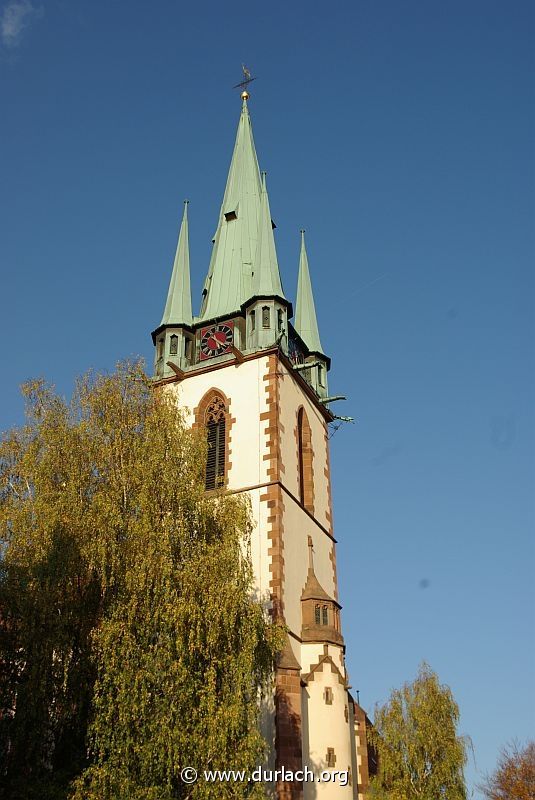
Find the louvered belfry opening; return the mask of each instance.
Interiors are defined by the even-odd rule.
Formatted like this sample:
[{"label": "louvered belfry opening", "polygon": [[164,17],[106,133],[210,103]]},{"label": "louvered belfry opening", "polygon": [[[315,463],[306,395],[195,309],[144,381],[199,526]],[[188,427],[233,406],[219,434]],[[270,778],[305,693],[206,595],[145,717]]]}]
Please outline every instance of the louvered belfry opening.
[{"label": "louvered belfry opening", "polygon": [[221,397],[216,395],[209,404],[205,415],[205,423],[207,431],[207,437],[208,449],[205,486],[207,490],[218,488],[224,485],[226,474],[226,410],[225,403]]}]

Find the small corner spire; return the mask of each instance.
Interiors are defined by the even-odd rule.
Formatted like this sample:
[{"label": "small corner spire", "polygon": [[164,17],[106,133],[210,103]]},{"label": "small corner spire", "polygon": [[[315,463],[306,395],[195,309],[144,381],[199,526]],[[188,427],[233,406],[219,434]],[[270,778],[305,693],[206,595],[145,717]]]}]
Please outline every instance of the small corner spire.
[{"label": "small corner spire", "polygon": [[184,200],[183,214],[167,299],[162,319],[160,325],[192,325],[192,313],[190,279],[189,237],[188,226],[188,210],[189,200]]},{"label": "small corner spire", "polygon": [[309,269],[305,240],[305,229],[300,230],[301,244],[296,305],[295,321],[294,325],[297,332],[312,353],[324,354],[320,339]]},{"label": "small corner spire", "polygon": [[315,574],[314,568],[313,553],[314,550],[312,537],[309,534],[308,539],[308,571],[306,583],[301,596],[301,600],[311,599],[332,600],[320,584]]},{"label": "small corner spire", "polygon": [[313,555],[313,541],[311,536],[309,534],[308,539],[308,561],[309,571],[313,572],[314,570]]},{"label": "small corner spire", "polygon": [[285,300],[284,296],[276,252],[269,202],[266,177],[267,174],[264,170],[261,174],[261,183],[262,187],[258,239],[254,261],[253,296],[275,296]]}]

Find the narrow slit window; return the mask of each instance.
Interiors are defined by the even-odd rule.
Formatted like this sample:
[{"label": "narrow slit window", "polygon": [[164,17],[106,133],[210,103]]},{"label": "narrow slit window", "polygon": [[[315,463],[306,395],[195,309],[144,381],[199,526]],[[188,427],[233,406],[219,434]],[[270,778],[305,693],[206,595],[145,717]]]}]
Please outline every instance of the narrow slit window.
[{"label": "narrow slit window", "polygon": [[324,696],[325,704],[330,705],[332,705],[333,701],[333,692],[331,687],[326,687],[324,692]]},{"label": "narrow slit window", "polygon": [[335,767],[336,761],[336,757],[335,753],[334,748],[328,748],[326,757],[327,767],[331,768]]},{"label": "narrow slit window", "polygon": [[172,334],[170,338],[170,349],[169,351],[170,355],[177,355],[178,351],[178,337],[176,334]]},{"label": "narrow slit window", "polygon": [[321,622],[321,610],[319,605],[315,605],[315,624],[320,626]]},{"label": "narrow slit window", "polygon": [[256,314],[254,310],[250,312],[250,328],[251,332],[254,332],[256,327]]},{"label": "narrow slit window", "polygon": [[313,469],[313,456],[311,436],[311,429],[306,415],[303,408],[299,408],[297,424],[298,456],[299,497],[302,505],[310,512],[314,513],[314,492]]},{"label": "narrow slit window", "polygon": [[263,308],[262,306],[262,327],[265,328],[270,328],[270,309],[268,306],[264,306]]},{"label": "narrow slit window", "polygon": [[283,328],[284,316],[282,309],[278,309],[277,315],[277,319],[278,333],[282,332]]},{"label": "narrow slit window", "polygon": [[184,340],[184,355],[188,362],[191,356],[192,345],[192,341],[190,338],[186,337]]},{"label": "narrow slit window", "polygon": [[325,605],[323,605],[322,610],[322,624],[324,625],[328,625],[328,607]]}]

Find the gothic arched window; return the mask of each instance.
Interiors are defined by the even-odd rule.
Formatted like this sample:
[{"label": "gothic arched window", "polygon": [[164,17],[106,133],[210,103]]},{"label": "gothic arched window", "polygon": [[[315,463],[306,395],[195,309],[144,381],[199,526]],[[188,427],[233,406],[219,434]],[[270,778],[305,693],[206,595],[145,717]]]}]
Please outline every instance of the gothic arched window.
[{"label": "gothic arched window", "polygon": [[327,605],[323,605],[322,610],[322,624],[324,625],[328,625],[328,609]]},{"label": "gothic arched window", "polygon": [[321,614],[320,605],[316,605],[315,608],[315,624],[320,626],[321,622]]},{"label": "gothic arched window", "polygon": [[313,513],[314,508],[313,458],[311,429],[304,409],[300,407],[298,414],[297,429],[299,485],[300,502],[309,512]]},{"label": "gothic arched window", "polygon": [[263,306],[262,309],[262,327],[265,328],[270,328],[271,323],[270,322],[270,308],[267,306]]},{"label": "gothic arched window", "polygon": [[178,353],[178,337],[176,334],[172,334],[170,338],[170,349],[169,351],[170,355],[177,355]]},{"label": "gothic arched window", "polygon": [[205,412],[205,423],[207,434],[208,449],[205,485],[206,489],[214,489],[220,487],[224,484],[226,475],[226,409],[224,400],[216,394],[211,400]]}]

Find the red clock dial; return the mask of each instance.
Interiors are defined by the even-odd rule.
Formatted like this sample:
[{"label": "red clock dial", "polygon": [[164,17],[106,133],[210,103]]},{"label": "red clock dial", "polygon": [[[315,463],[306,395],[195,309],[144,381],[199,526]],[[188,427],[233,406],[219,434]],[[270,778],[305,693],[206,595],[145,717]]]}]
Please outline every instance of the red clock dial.
[{"label": "red clock dial", "polygon": [[233,322],[217,324],[201,330],[201,337],[200,358],[203,360],[218,355],[229,352],[233,342]]}]

